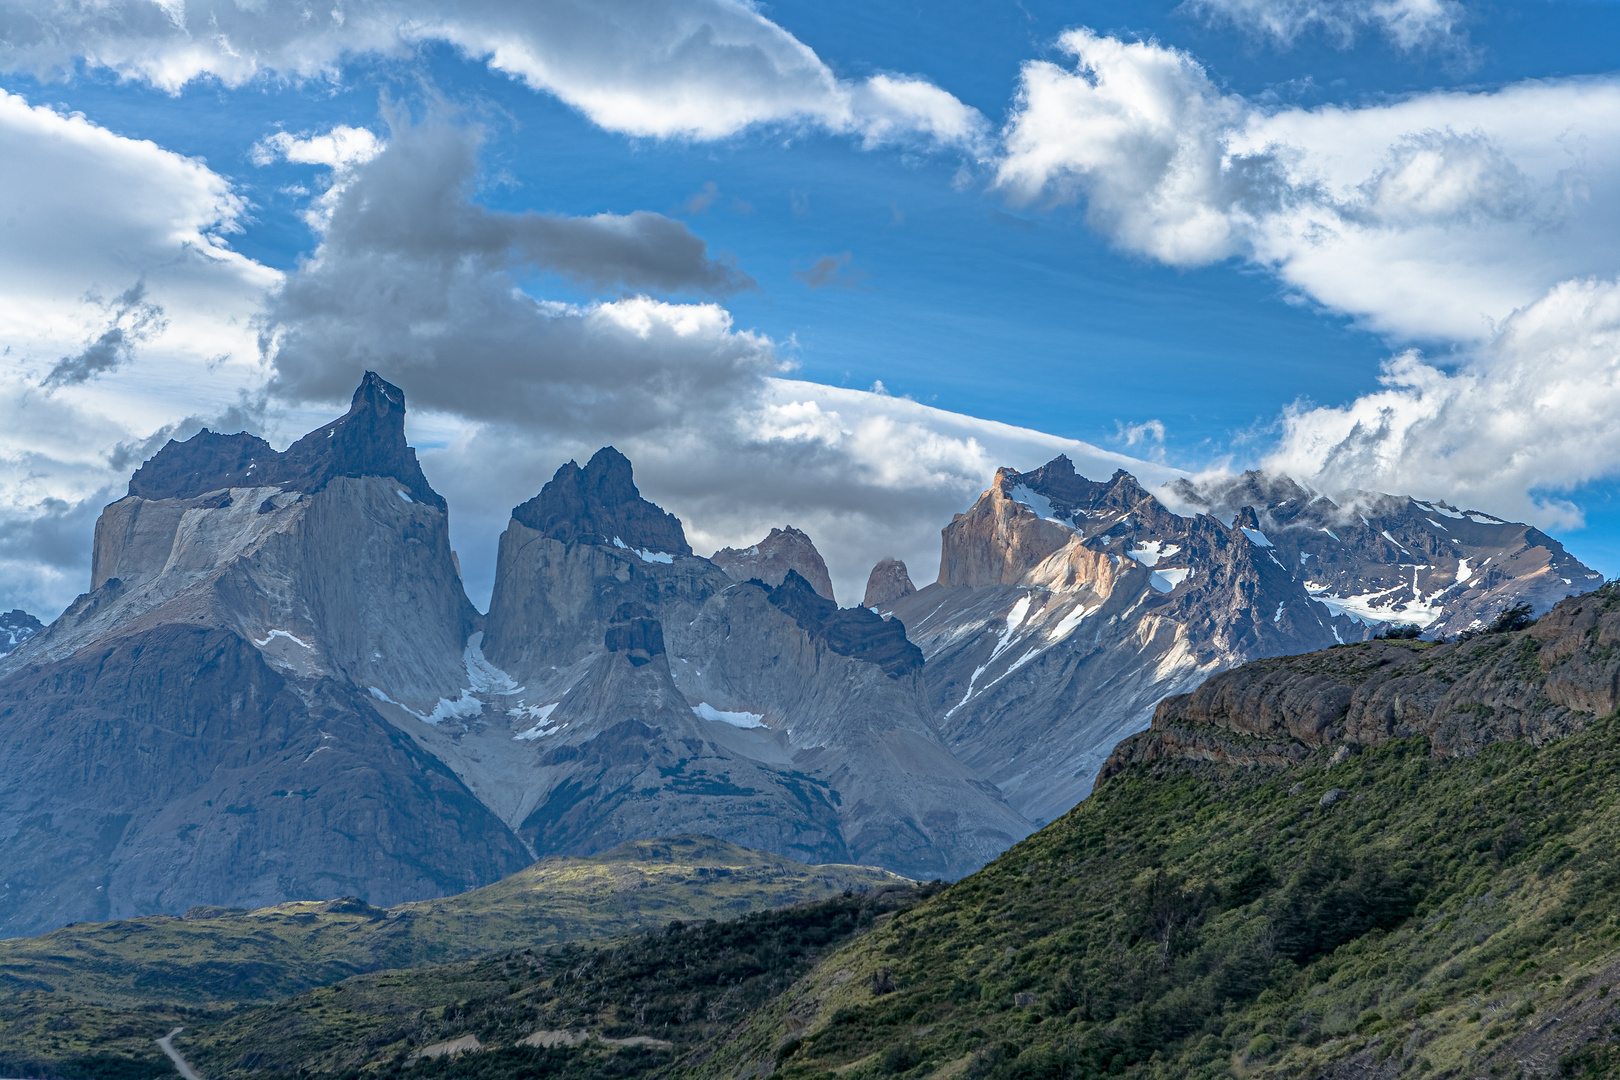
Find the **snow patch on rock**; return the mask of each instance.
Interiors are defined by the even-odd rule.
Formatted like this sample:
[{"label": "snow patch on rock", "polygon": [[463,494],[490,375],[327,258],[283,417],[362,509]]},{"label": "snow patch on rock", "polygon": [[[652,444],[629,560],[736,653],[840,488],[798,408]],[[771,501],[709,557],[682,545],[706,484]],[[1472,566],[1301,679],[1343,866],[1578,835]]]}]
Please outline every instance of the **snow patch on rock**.
[{"label": "snow patch on rock", "polygon": [[763,727],[764,714],[741,711],[726,711],[717,709],[706,702],[701,702],[691,709],[701,719],[725,723],[738,728],[756,728]]}]

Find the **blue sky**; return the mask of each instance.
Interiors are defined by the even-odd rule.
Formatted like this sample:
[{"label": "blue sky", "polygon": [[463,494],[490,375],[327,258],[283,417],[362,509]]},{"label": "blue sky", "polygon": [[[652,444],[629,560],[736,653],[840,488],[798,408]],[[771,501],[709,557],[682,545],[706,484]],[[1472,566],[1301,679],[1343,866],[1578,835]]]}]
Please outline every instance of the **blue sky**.
[{"label": "blue sky", "polygon": [[[847,403],[840,466],[796,427],[750,428],[745,440],[764,468],[803,472],[802,481],[761,494],[722,465],[739,454],[693,435],[736,422],[753,382],[729,388],[719,370],[893,395],[1188,470],[1268,466],[1326,489],[1407,490],[1542,524],[1598,569],[1620,573],[1619,449],[1600,435],[1617,361],[1611,297],[1618,266],[1606,185],[1620,181],[1620,121],[1607,94],[1620,39],[1620,4],[1211,0],[1203,4],[779,3],[753,9],[774,43],[795,39],[845,93],[881,75],[909,76],[939,95],[926,108],[980,116],[973,138],[946,137],[913,115],[879,139],[866,118],[826,121],[821,100],[795,82],[785,112],[718,132],[660,131],[650,117],[675,84],[641,83],[643,41],[546,42],[557,24],[509,19],[502,4],[468,5],[464,26],[394,44],[278,38],[276,3],[259,22],[218,23],[235,35],[231,57],[175,60],[230,3],[160,6],[129,0],[100,23],[67,6],[0,5],[0,89],[108,133],[113,158],[141,139],[176,159],[199,159],[212,186],[189,229],[235,199],[217,242],[243,261],[229,270],[238,299],[200,301],[162,276],[173,255],[109,246],[116,256],[29,254],[61,263],[43,322],[0,318],[18,420],[0,497],[0,606],[64,604],[84,566],[72,547],[147,440],[213,426],[254,428],[284,442],[336,407],[359,366],[376,362],[425,410],[416,437],[430,473],[465,518],[460,545],[488,549],[509,505],[592,442],[630,442],[648,488],[717,544],[775,523],[807,523],[847,581],[892,546],[917,562],[947,513],[997,464],[1036,466],[1049,444],[990,435],[936,463],[928,421],[886,449],[852,447]],[[381,308],[351,309],[340,332],[278,294],[280,276],[322,287],[302,260],[342,261],[328,222],[311,214],[325,189],[382,192],[383,162],[437,124],[476,144],[476,172],[456,196],[488,211],[581,218],[651,212],[681,224],[754,286],[716,292],[698,267],[688,283],[582,280],[578,266],[525,258],[478,270],[477,288],[509,288],[581,311],[646,294],[669,320],[699,309],[730,315],[701,331],[719,352],[603,360],[678,378],[657,421],[633,402],[525,414],[478,406],[444,371],[497,399],[516,369],[546,401],[559,396],[544,350],[481,366],[476,326],[457,339],[456,310],[439,318],[440,358],[393,363]],[[162,321],[108,367],[47,376],[119,316],[108,298],[141,279]],[[340,127],[370,129],[383,156],[337,163],[265,143],[279,131],[303,141]],[[602,57],[564,76],[491,70],[489,40]],[[78,440],[28,442],[49,409],[84,415]],[[661,6],[701,20],[749,9],[708,0]],[[1032,64],[1045,64],[1055,97],[1018,96]],[[364,4],[345,25],[393,25],[388,4]],[[1409,379],[1380,390],[1387,363],[1417,349]],[[384,274],[374,253],[348,246],[349,275]],[[881,463],[884,452],[923,462],[898,480]],[[604,86],[629,95],[629,105],[580,105]],[[1535,397],[1545,376],[1545,401],[1521,416],[1503,405]],[[255,335],[268,326],[288,335],[285,356]],[[724,113],[725,80],[698,107]],[[26,188],[15,157],[0,187]],[[1105,146],[1089,135],[1124,117]],[[1545,112],[1545,139],[1522,112]],[[1076,53],[1062,35],[1087,28]]]}]

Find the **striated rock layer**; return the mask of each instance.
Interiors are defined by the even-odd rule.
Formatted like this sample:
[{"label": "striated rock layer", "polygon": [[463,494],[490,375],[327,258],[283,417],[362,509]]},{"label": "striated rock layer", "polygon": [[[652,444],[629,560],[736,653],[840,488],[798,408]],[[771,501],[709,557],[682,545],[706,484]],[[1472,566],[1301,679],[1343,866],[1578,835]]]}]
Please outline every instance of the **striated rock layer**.
[{"label": "striated rock layer", "polygon": [[1608,715],[1620,706],[1620,590],[1609,584],[1594,592],[1562,600],[1530,628],[1441,643],[1405,640],[1373,640],[1293,657],[1256,661],[1212,677],[1193,692],[1168,698],[1156,708],[1149,730],[1120,743],[1101,770],[1099,783],[1134,762],[1193,761],[1248,767],[1280,764],[1335,745],[1353,750],[1395,738],[1427,736],[1435,756],[1465,756],[1497,741],[1525,740],[1537,745],[1576,732],[1590,717]]},{"label": "striated rock layer", "polygon": [[[943,746],[922,694],[922,653],[907,639],[903,624],[861,608],[841,610],[792,567],[775,587],[756,578],[741,582],[670,538],[661,550],[546,534],[515,514],[502,540],[482,655],[515,687],[483,714],[484,726],[436,750],[540,853],[585,853],[633,836],[697,830],[809,861],[869,862],[915,877],[960,877],[1030,831],[1030,825]],[[530,755],[513,783],[513,745]],[[585,472],[622,466],[595,458]]]},{"label": "striated rock layer", "polygon": [[[1118,740],[1146,727],[1160,699],[1191,690],[1209,676],[1252,659],[1310,651],[1339,642],[1365,640],[1389,623],[1417,623],[1433,636],[1480,624],[1521,599],[1541,609],[1602,580],[1537,529],[1442,505],[1375,495],[1342,507],[1287,480],[1250,474],[1206,491],[1183,482],[1159,498],[1122,471],[1102,483],[1079,477],[1066,457],[1029,473],[1000,469],[988,492],[943,530],[940,579],[922,590],[877,605],[902,620],[926,657],[925,690],[946,743],[963,762],[998,785],[1015,808],[1036,823],[1053,820],[1086,794],[1097,771]],[[1176,513],[1166,499],[1192,513]]]}]

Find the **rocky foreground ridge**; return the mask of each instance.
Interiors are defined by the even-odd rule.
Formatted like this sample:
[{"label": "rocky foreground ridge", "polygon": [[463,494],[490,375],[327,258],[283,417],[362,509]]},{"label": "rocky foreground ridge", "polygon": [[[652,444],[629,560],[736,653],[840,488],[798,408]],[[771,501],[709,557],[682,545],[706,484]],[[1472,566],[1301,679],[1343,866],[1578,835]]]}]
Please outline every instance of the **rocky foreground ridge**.
[{"label": "rocky foreground ridge", "polygon": [[1304,655],[1254,662],[1212,677],[1194,692],[1167,698],[1156,709],[1149,729],[1118,744],[1101,771],[1099,782],[1138,762],[1205,762],[1226,766],[1272,766],[1303,760],[1317,750],[1335,746],[1340,757],[1395,739],[1424,736],[1438,757],[1472,756],[1491,743],[1522,740],[1538,746],[1581,730],[1590,719],[1611,714],[1620,704],[1620,589],[1610,584],[1592,593],[1564,599],[1528,628],[1481,633],[1450,642],[1375,640]]},{"label": "rocky foreground ridge", "polygon": [[[1472,511],[1389,496],[1370,496],[1342,506],[1291,481],[1252,473],[1204,490],[1184,481],[1154,495],[1123,471],[1100,483],[1078,475],[1065,456],[1029,472],[1001,469],[988,491],[943,529],[939,580],[913,593],[900,587],[875,607],[900,619],[926,658],[925,691],[942,736],[956,756],[1003,791],[1014,807],[1037,824],[1054,819],[1086,795],[1100,766],[1120,740],[1146,727],[1159,700],[1191,690],[1212,675],[1257,658],[1303,653],[1370,638],[1392,623],[1418,625],[1432,638],[1480,625],[1521,601],[1542,612],[1565,596],[1592,588],[1603,580],[1539,530]],[[879,564],[874,583],[895,572]]]}]

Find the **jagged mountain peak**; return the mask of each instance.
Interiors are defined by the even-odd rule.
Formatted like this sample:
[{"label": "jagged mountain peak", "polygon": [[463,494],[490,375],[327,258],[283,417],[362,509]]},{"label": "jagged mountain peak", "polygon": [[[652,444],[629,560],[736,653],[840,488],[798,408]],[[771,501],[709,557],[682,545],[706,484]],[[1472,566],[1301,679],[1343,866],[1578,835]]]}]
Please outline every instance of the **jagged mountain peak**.
[{"label": "jagged mountain peak", "polygon": [[791,525],[781,529],[775,528],[760,542],[743,549],[723,548],[711,555],[709,559],[735,581],[759,580],[770,586],[781,585],[789,572],[796,572],[806,580],[818,594],[830,601],[836,602],[830,575],[824,560],[807,534]]},{"label": "jagged mountain peak", "polygon": [[642,497],[634,482],[632,465],[628,458],[611,445],[596,451],[583,469],[573,460],[561,466],[537,496],[514,508],[511,516],[520,524],[565,543],[579,543],[625,547],[653,553],[690,556],[692,552],[679,519]]},{"label": "jagged mountain peak", "polygon": [[355,390],[348,413],[301,438],[284,452],[277,452],[267,441],[246,432],[226,435],[204,429],[183,443],[172,440],[133,474],[128,494],[148,499],[193,498],[225,488],[276,486],[313,495],[337,477],[384,477],[398,481],[414,500],[445,510],[448,504],[429,484],[403,431],[406,409],[403,391],[369,371]]},{"label": "jagged mountain peak", "polygon": [[892,557],[886,557],[874,566],[869,576],[862,603],[863,607],[871,608],[880,607],[913,594],[917,591],[910,577],[905,563]]}]

